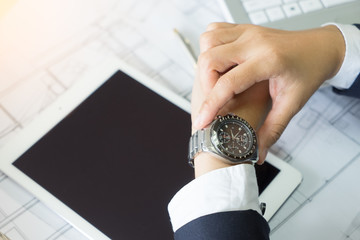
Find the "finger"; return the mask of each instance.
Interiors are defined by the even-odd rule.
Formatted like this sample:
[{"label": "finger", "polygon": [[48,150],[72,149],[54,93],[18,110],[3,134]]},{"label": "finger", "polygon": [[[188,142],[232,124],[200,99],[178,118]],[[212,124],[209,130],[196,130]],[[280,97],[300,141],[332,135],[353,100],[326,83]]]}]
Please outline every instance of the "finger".
[{"label": "finger", "polygon": [[[270,72],[269,66],[273,66],[273,62],[271,61],[272,57],[266,57],[267,53],[263,53],[262,49],[258,48],[251,43],[248,39],[244,39],[238,38],[236,41],[225,44],[220,45],[209,49],[205,52],[201,53],[198,59],[198,68],[201,84],[204,88],[206,92],[210,91],[214,86],[220,76],[228,71],[237,65],[242,64],[245,60],[255,58],[262,56],[258,61],[258,62],[266,67]],[[241,26],[243,29],[248,28],[245,26]]]},{"label": "finger", "polygon": [[202,88],[201,87],[198,74],[196,74],[196,76],[194,80],[194,82],[192,90],[191,105],[191,116],[192,122],[194,122],[197,116],[201,105],[205,98],[205,95]]},{"label": "finger", "polygon": [[208,24],[208,25],[206,29],[206,31],[210,31],[221,28],[230,28],[236,26],[236,24],[229,23],[225,22],[215,22]]},{"label": "finger", "polygon": [[258,164],[262,164],[265,161],[267,153],[270,147],[277,142],[277,141],[281,136],[292,118],[298,111],[299,107],[298,104],[297,97],[288,98],[280,96],[273,102],[273,106],[272,108],[258,132],[259,154],[259,159]]},{"label": "finger", "polygon": [[233,27],[229,28],[222,28],[210,31],[207,31],[201,34],[199,42],[200,44],[200,53],[202,53],[206,51],[211,48],[224,44],[229,43],[234,41],[240,36],[240,32],[235,31]]},{"label": "finger", "polygon": [[200,55],[198,60],[198,64],[199,80],[201,83],[201,85],[206,94],[213,88],[215,84],[218,80],[221,75],[226,72],[230,69],[239,64],[243,62],[241,51],[237,52],[234,51],[234,47],[230,44],[226,44],[208,50]]},{"label": "finger", "polygon": [[247,25],[241,25],[231,24],[230,26],[224,27],[215,27],[201,34],[200,39],[200,53],[207,51],[209,49],[223,44],[230,43],[238,39],[249,26]]},{"label": "finger", "polygon": [[199,129],[204,127],[212,121],[220,109],[232,98],[236,95],[244,91],[253,85],[257,82],[268,79],[269,77],[264,69],[256,59],[252,59],[254,60],[249,60],[235,67],[220,77],[214,86],[210,91],[201,107],[198,115],[194,123],[194,128]]}]

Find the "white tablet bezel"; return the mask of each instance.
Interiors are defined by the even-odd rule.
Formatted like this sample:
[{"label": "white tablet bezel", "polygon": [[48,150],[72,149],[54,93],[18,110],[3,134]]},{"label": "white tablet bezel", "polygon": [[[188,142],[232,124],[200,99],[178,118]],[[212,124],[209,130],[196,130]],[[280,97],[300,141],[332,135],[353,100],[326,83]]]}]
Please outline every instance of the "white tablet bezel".
[{"label": "white tablet bezel", "polygon": [[296,169],[284,161],[269,152],[265,160],[272,165],[280,170],[280,171],[277,175],[272,181],[270,185],[266,187],[259,197],[259,201],[266,203],[266,209],[264,217],[268,222],[271,218],[282,205],[290,196],[293,191],[298,187],[302,180],[302,174]]},{"label": "white tablet bezel", "polygon": [[[76,83],[47,108],[37,116],[35,120],[33,121],[7,143],[4,147],[0,149],[0,170],[22,186],[51,209],[62,217],[90,239],[110,239],[75,212],[18,169],[12,163],[18,158],[43,136],[65,117],[108,79],[118,70],[122,71],[184,110],[190,113],[190,102],[184,98],[176,94],[162,85],[119,59],[111,59],[105,61],[93,71],[78,79]],[[269,162],[280,170],[279,174],[276,177],[260,196],[260,201],[267,203],[267,208],[264,216],[267,221],[286,200],[301,181],[301,174],[289,165],[270,154],[268,158]]]}]

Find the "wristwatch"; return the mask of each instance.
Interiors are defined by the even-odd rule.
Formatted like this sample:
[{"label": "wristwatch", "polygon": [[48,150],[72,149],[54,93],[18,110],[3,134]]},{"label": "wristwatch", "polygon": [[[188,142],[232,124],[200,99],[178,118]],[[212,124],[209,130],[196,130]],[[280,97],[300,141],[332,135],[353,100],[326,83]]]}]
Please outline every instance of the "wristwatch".
[{"label": "wristwatch", "polygon": [[256,133],[249,123],[245,120],[233,114],[229,114],[225,116],[219,116],[207,127],[197,131],[190,137],[189,146],[189,165],[194,167],[194,159],[197,153],[202,152],[208,152],[213,153],[221,157],[222,160],[230,164],[236,164],[246,162],[250,162],[254,163],[258,161],[258,151]]}]

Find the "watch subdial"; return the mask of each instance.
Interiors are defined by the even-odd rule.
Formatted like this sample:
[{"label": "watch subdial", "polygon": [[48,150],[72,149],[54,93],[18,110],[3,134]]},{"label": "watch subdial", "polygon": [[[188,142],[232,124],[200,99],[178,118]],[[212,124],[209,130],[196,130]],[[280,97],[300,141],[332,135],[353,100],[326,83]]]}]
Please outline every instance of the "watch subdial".
[{"label": "watch subdial", "polygon": [[226,150],[229,152],[233,153],[234,155],[236,152],[236,150],[239,150],[239,146],[237,142],[233,140],[232,139],[231,143],[230,143],[226,146]]},{"label": "watch subdial", "polygon": [[229,133],[225,132],[220,132],[219,137],[220,142],[223,143],[228,143],[231,139],[231,135],[230,137]]},{"label": "watch subdial", "polygon": [[236,141],[239,145],[243,147],[247,145],[249,141],[248,137],[246,133],[244,133],[244,134],[237,137],[236,136]]}]

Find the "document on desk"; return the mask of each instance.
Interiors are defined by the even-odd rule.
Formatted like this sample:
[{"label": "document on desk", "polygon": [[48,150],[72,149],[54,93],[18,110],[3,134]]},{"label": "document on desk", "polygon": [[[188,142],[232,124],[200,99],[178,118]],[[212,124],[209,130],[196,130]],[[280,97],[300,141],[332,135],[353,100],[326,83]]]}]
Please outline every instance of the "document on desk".
[{"label": "document on desk", "polygon": [[[0,147],[29,124],[44,109],[70,88],[82,76],[105,60],[122,59],[184,97],[190,99],[194,72],[192,64],[174,36],[173,29],[176,28],[190,40],[197,53],[199,36],[205,30],[208,23],[223,20],[216,0],[143,0],[139,1],[123,0],[86,0],[72,1],[38,0],[28,1],[18,0],[0,19]],[[334,95],[329,87],[318,91],[304,108],[293,120],[279,141],[271,150],[275,154],[300,170],[304,177],[303,183],[270,221],[272,239],[329,239],[347,239],[354,240],[360,238],[360,191],[356,183],[360,182],[360,101],[356,99]],[[8,234],[11,239],[86,239],[79,232],[6,176],[0,173],[0,231]]]},{"label": "document on desk", "polygon": [[[82,76],[106,60],[121,58],[188,99],[194,76],[194,70],[185,53],[179,49],[177,40],[173,33],[174,26],[189,35],[196,46],[198,34],[205,30],[207,22],[222,20],[219,13],[216,13],[216,3],[203,1],[189,4],[181,1],[169,1],[153,0],[145,1],[113,0],[67,1],[54,1],[36,0],[29,2],[19,0],[0,21],[0,147],[4,145],[12,136],[21,131],[44,109],[70,88]],[[84,239],[81,234],[6,176],[1,173],[0,182],[0,231],[5,233],[12,239]],[[202,20],[196,18],[198,14],[202,14]]]}]

